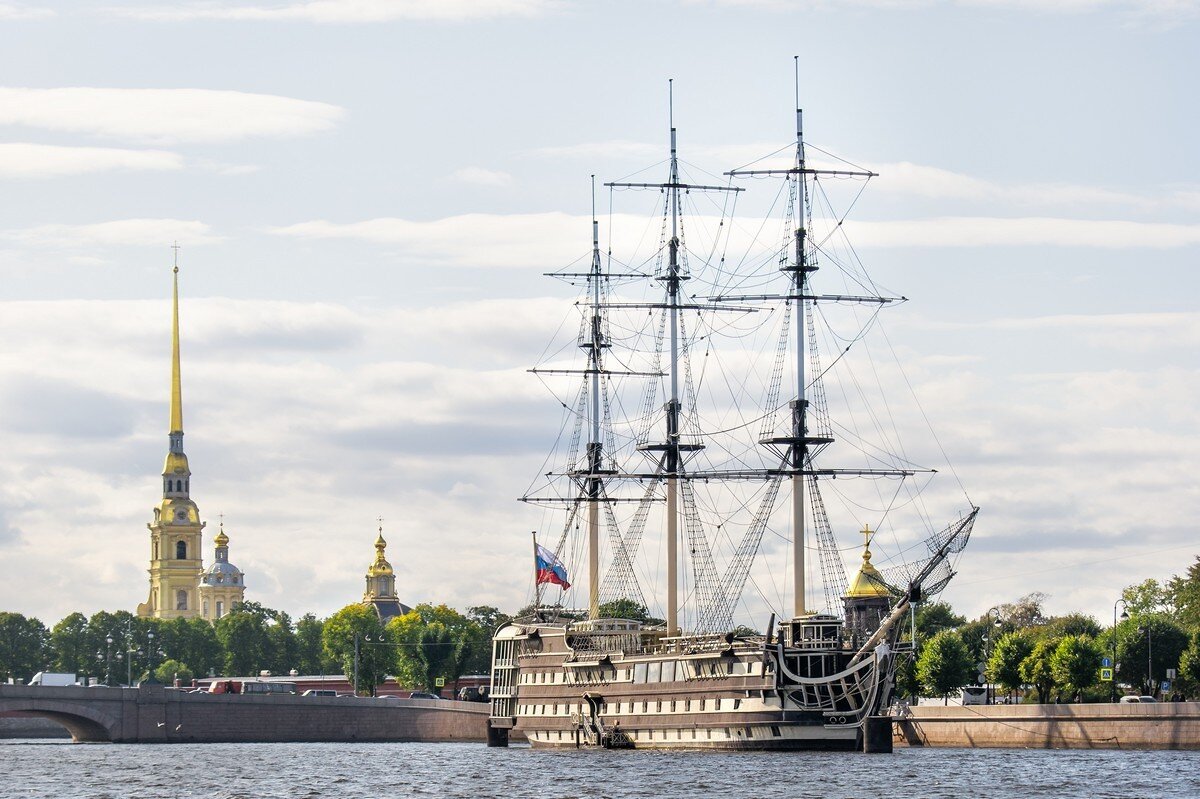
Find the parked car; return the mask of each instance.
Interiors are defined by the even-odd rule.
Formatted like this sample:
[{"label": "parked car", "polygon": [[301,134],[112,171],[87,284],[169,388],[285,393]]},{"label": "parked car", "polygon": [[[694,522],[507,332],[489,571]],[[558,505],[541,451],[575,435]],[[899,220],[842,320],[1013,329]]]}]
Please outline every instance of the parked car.
[{"label": "parked car", "polygon": [[1120,698],[1120,703],[1157,703],[1158,700],[1154,697],[1150,696],[1144,696],[1128,695]]},{"label": "parked car", "polygon": [[335,690],[329,689],[308,689],[303,692],[302,696],[311,696],[334,697],[338,696],[338,694]]},{"label": "parked car", "polygon": [[412,692],[409,698],[414,699],[433,699],[437,700],[444,699],[441,696],[430,692]]}]

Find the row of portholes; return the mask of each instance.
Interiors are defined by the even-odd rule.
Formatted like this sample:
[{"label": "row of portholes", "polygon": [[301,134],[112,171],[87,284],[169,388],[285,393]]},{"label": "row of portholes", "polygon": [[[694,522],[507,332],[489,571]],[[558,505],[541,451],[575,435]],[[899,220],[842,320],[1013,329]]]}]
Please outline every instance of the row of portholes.
[{"label": "row of portholes", "polygon": [[827,723],[830,724],[843,725],[847,723],[847,716],[828,716],[827,719]]}]

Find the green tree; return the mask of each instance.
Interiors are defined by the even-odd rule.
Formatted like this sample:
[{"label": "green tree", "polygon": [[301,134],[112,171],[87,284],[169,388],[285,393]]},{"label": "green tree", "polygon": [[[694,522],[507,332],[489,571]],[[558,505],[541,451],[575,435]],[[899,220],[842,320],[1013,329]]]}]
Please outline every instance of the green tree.
[{"label": "green tree", "polygon": [[995,644],[987,665],[987,673],[989,680],[999,685],[1011,695],[1020,689],[1024,683],[1020,670],[1022,662],[1030,655],[1033,649],[1033,644],[1028,634],[1022,631],[1013,631],[1002,635]]},{"label": "green tree", "polygon": [[178,679],[183,686],[190,683],[195,675],[185,664],[173,659],[167,659],[157,666],[154,672],[154,676],[157,681],[169,686],[173,684],[174,680]]},{"label": "green tree", "polygon": [[477,606],[468,608],[466,617],[477,629],[468,631],[462,655],[462,673],[467,674],[489,674],[491,669],[492,635],[503,625],[511,621],[511,617],[492,606]]},{"label": "green tree", "polygon": [[1177,622],[1190,631],[1200,631],[1200,556],[1197,556],[1195,561],[1188,569],[1184,576],[1175,576],[1167,583],[1166,590],[1170,602],[1175,611]]},{"label": "green tree", "polygon": [[225,676],[234,677],[257,676],[261,670],[267,668],[270,646],[266,618],[253,612],[241,612],[239,605],[215,623],[215,631],[223,653],[222,671]]},{"label": "green tree", "polygon": [[1084,691],[1098,682],[1102,652],[1092,637],[1084,635],[1067,635],[1061,639],[1050,658],[1051,672],[1056,683],[1075,701],[1082,701]]},{"label": "green tree", "polygon": [[1163,614],[1149,614],[1138,617],[1132,617],[1120,623],[1116,629],[1118,677],[1121,681],[1137,687],[1142,693],[1154,695],[1168,668],[1177,668],[1183,651],[1188,647],[1190,635],[1170,617]]},{"label": "green tree", "polygon": [[1133,616],[1137,616],[1154,613],[1174,613],[1173,599],[1166,586],[1160,584],[1157,580],[1151,578],[1137,584],[1128,586],[1121,591],[1127,612]]},{"label": "green tree", "polygon": [[1045,618],[1043,608],[1048,595],[1042,592],[1032,592],[1011,603],[1005,603],[998,606],[999,615],[1006,625],[1010,625],[1009,629],[1021,629],[1040,626],[1045,623]]},{"label": "green tree", "polygon": [[628,598],[622,598],[599,604],[598,614],[599,618],[610,618],[627,619],[645,623],[649,618],[649,613],[646,606]]},{"label": "green tree", "polygon": [[326,655],[322,643],[322,634],[324,623],[311,613],[307,613],[296,622],[295,634],[298,669],[303,675],[321,675],[333,673],[339,665]]},{"label": "green tree", "polygon": [[1071,613],[1061,616],[1047,618],[1040,631],[1040,636],[1057,638],[1067,636],[1085,636],[1096,639],[1104,630],[1094,617],[1079,613]]},{"label": "green tree", "polygon": [[445,605],[434,605],[423,603],[408,613],[391,620],[388,625],[388,639],[398,645],[395,650],[396,673],[407,684],[421,684],[429,690],[438,690],[434,682],[438,676],[450,682],[462,674],[474,648],[478,654],[478,660],[484,660],[485,641],[491,637],[479,624]]},{"label": "green tree", "polygon": [[36,672],[46,670],[52,656],[49,646],[49,631],[38,619],[11,612],[0,612],[0,682],[12,678],[19,682],[27,682]]},{"label": "green tree", "polygon": [[1196,696],[1200,691],[1200,631],[1192,635],[1188,648],[1181,654],[1178,670],[1178,678],[1182,688],[1192,696]]},{"label": "green tree", "polygon": [[215,675],[218,670],[224,670],[224,654],[214,626],[204,619],[198,618],[176,618],[161,624],[159,630],[162,641],[162,648],[167,658],[188,664],[193,675]]},{"label": "green tree", "polygon": [[1052,666],[1052,657],[1059,643],[1058,639],[1047,637],[1037,641],[1029,655],[1022,661],[1019,670],[1022,682],[1033,686],[1037,692],[1039,703],[1047,703],[1056,684]]},{"label": "green tree", "polygon": [[915,612],[915,624],[918,642],[925,640],[942,631],[955,629],[967,623],[966,618],[954,613],[950,605],[944,602],[934,602],[920,605]]},{"label": "green tree", "polygon": [[357,603],[345,607],[333,614],[324,624],[322,634],[322,644],[327,657],[340,664],[348,680],[354,680],[356,637],[358,642],[358,681],[355,689],[357,693],[366,693],[374,697],[376,687],[385,680],[395,658],[392,648],[379,645],[383,637],[383,628],[375,608]]},{"label": "green tree", "polygon": [[916,664],[916,676],[923,687],[932,695],[941,695],[948,700],[948,696],[969,682],[972,674],[972,663],[966,646],[958,635],[951,631],[944,631],[934,636],[925,644]]},{"label": "green tree", "polygon": [[65,617],[54,626],[50,633],[50,644],[53,654],[55,670],[61,672],[72,672],[80,676],[97,674],[97,659],[95,651],[90,648],[87,617],[77,611]]},{"label": "green tree", "polygon": [[274,611],[266,625],[267,637],[267,666],[274,674],[288,674],[292,668],[298,669],[299,650],[290,617],[286,612]]}]

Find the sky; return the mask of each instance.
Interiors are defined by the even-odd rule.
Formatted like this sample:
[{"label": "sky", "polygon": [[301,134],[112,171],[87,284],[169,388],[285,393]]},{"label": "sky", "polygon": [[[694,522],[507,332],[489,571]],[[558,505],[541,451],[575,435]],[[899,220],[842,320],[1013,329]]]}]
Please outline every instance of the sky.
[{"label": "sky", "polygon": [[1195,399],[1200,393],[1200,155],[1195,148],[1198,3],[1191,0],[675,0],[593,3],[564,0],[24,3],[0,0],[0,565],[0,607],[54,622],[73,611],[132,609],[146,598],[150,511],[158,501],[168,431],[171,244],[179,247],[185,439],[208,549],[222,514],[233,562],[247,573],[247,598],[294,614],[326,615],[360,597],[380,517],[402,601],[519,608],[530,596],[528,531],[542,523],[541,511],[516,501],[540,469],[560,427],[558,403],[528,371],[570,312],[571,288],[543,276],[590,253],[591,181],[661,173],[667,140],[667,80],[674,79],[674,117],[684,160],[715,175],[788,145],[793,135],[794,55],[808,141],[877,172],[845,226],[875,278],[911,300],[888,314],[888,337],[911,361],[906,371],[962,486],[983,511],[945,599],[969,616],[1040,590],[1051,613],[1082,611],[1105,621],[1124,585],[1181,573],[1200,551],[1200,442]]}]

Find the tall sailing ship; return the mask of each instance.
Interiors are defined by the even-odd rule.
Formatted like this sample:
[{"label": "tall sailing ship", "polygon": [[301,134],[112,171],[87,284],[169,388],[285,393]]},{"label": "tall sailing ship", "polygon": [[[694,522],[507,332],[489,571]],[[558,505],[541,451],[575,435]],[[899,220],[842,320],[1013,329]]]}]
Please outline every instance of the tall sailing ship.
[{"label": "tall sailing ship", "polygon": [[[602,250],[594,213],[590,267],[564,269],[551,275],[582,289],[579,332],[562,351],[578,351],[578,362],[554,353],[532,371],[562,395],[561,465],[537,478],[522,500],[545,508],[558,543],[534,548],[541,570],[529,612],[494,633],[489,744],[502,745],[519,732],[535,747],[774,749],[853,749],[862,745],[865,725],[890,704],[897,660],[912,647],[904,638],[913,606],[941,590],[953,575],[952,560],[967,544],[978,509],[968,498],[958,519],[945,526],[931,522],[924,505],[933,472],[910,463],[885,425],[893,412],[871,412],[865,401],[867,379],[855,372],[836,378],[838,394],[850,401],[852,422],[839,422],[827,411],[826,386],[877,324],[880,310],[904,298],[888,296],[865,274],[852,248],[839,244],[844,213],[833,209],[829,185],[863,185],[876,174],[847,163],[812,164],[797,107],[794,153],[778,166],[770,159],[696,183],[679,158],[673,117],[665,181],[605,183],[613,193],[642,190],[656,193],[656,244],[645,257],[620,258]],[[865,536],[859,569],[849,582],[824,498],[832,490]],[[748,180],[776,178],[777,223],[741,223],[730,212]],[[873,523],[895,546],[881,570],[872,563]],[[829,309],[849,310],[849,332],[819,333]],[[835,293],[819,293],[815,274],[825,266],[839,285]],[[761,611],[760,629],[733,624],[741,611]],[[876,370],[870,378],[899,392],[908,382]],[[772,557],[785,560],[787,578],[755,565]],[[847,468],[826,464],[844,440]],[[566,572],[586,571],[586,583],[571,589]],[[868,485],[865,501],[842,489],[856,483]],[[824,594],[809,589],[809,572],[819,572]],[[570,611],[571,599],[585,591],[587,607]],[[660,580],[665,565],[662,598],[647,590]],[[819,355],[824,347],[835,354],[828,364]],[[543,598],[544,581],[558,601]],[[780,595],[790,582],[791,606]]]}]

